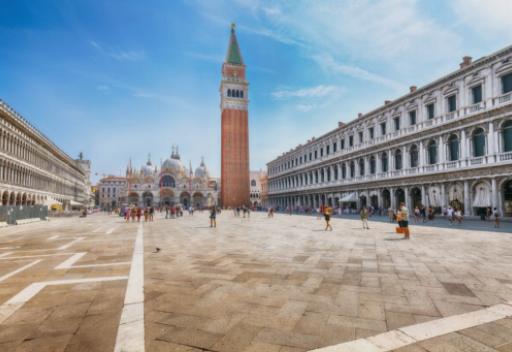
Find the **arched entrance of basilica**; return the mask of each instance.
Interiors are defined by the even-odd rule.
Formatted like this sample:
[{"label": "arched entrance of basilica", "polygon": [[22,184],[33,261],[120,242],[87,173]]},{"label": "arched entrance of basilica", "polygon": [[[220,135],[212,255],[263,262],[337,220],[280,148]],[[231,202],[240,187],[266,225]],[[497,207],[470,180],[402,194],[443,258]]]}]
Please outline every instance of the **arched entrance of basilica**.
[{"label": "arched entrance of basilica", "polygon": [[190,194],[187,192],[182,192],[180,196],[180,202],[185,209],[190,207]]},{"label": "arched entrance of basilica", "polygon": [[160,202],[161,206],[172,206],[175,204],[174,195],[173,191],[169,189],[162,189],[160,192]]},{"label": "arched entrance of basilica", "polygon": [[144,192],[142,196],[143,200],[143,205],[149,207],[153,205],[153,195],[151,192],[147,191],[145,192]]}]

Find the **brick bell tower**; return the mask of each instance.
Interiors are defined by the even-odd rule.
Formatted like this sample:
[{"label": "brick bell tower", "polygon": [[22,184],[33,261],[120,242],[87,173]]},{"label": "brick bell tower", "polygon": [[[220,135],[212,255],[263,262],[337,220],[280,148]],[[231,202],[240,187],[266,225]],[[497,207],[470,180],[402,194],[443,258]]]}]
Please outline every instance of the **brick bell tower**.
[{"label": "brick bell tower", "polygon": [[235,24],[232,24],[229,45],[225,61],[222,66],[222,79],[220,87],[221,103],[221,199],[222,207],[234,207],[249,204],[250,187],[249,182],[249,145],[248,122],[248,84],[245,74],[245,67],[235,33]]}]

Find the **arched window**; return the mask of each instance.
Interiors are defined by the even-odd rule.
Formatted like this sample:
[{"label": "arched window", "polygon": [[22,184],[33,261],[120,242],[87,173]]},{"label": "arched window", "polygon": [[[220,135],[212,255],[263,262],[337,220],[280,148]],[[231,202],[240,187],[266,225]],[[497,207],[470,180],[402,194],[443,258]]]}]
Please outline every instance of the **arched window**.
[{"label": "arched window", "polygon": [[173,177],[169,175],[166,175],[162,177],[161,182],[161,187],[169,187],[174,188],[175,186],[175,181]]},{"label": "arched window", "polygon": [[386,152],[384,152],[381,157],[381,166],[382,172],[387,172],[388,170],[388,156]]},{"label": "arched window", "polygon": [[432,165],[437,163],[437,145],[435,141],[433,140],[431,140],[428,145],[428,163]]},{"label": "arched window", "polygon": [[242,91],[240,91],[240,97],[243,98],[244,96],[244,92]]},{"label": "arched window", "polygon": [[395,170],[401,170],[402,168],[402,153],[400,149],[399,149],[395,151]]},{"label": "arched window", "polygon": [[418,148],[416,145],[412,145],[410,149],[410,167],[413,168],[417,167],[419,162],[419,157]]},{"label": "arched window", "polygon": [[485,132],[482,128],[479,128],[475,129],[472,136],[473,148],[473,156],[476,157],[480,157],[485,155]]},{"label": "arched window", "polygon": [[256,186],[256,182],[253,178],[253,180],[251,180],[251,186],[254,187]]},{"label": "arched window", "polygon": [[502,124],[503,150],[504,152],[508,152],[512,151],[512,120],[509,120]]},{"label": "arched window", "polygon": [[342,178],[345,179],[346,177],[346,165],[344,162],[342,165]]},{"label": "arched window", "polygon": [[376,172],[376,161],[374,156],[371,156],[370,159],[370,174],[375,174]]},{"label": "arched window", "polygon": [[454,161],[459,160],[459,140],[457,135],[451,135],[448,140],[449,155],[449,159],[450,161]]},{"label": "arched window", "polygon": [[227,94],[228,97],[231,97],[232,96],[232,92],[231,89],[228,89]]},{"label": "arched window", "polygon": [[355,177],[355,166],[354,161],[351,161],[350,166],[350,177],[353,178]]},{"label": "arched window", "polygon": [[362,159],[359,159],[359,166],[360,176],[364,176],[365,172],[365,166],[364,159],[360,158]]}]

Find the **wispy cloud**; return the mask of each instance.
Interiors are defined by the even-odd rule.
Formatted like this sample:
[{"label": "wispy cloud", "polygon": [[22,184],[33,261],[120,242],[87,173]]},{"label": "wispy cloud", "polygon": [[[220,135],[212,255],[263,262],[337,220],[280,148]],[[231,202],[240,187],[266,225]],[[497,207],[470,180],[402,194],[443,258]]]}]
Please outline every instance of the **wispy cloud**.
[{"label": "wispy cloud", "polygon": [[223,63],[224,59],[222,55],[214,54],[209,54],[194,52],[186,52],[185,54],[195,59],[199,60],[218,64]]},{"label": "wispy cloud", "polygon": [[332,72],[348,76],[354,78],[380,84],[396,90],[403,90],[405,86],[399,82],[368,71],[362,68],[355,66],[345,64],[341,62],[336,61],[328,54],[319,55],[313,56],[314,61],[327,72]]},{"label": "wispy cloud", "polygon": [[296,89],[278,89],[272,92],[272,96],[276,99],[297,98],[317,98],[329,96],[338,96],[347,90],[343,87],[328,85],[318,85],[318,86]]},{"label": "wispy cloud", "polygon": [[123,50],[115,48],[110,47],[106,47],[93,40],[89,40],[89,44],[99,52],[104,55],[112,58],[118,61],[140,61],[146,58],[145,51],[141,50]]},{"label": "wispy cloud", "polygon": [[107,85],[98,85],[96,88],[96,89],[104,94],[110,94],[111,90],[111,87]]}]

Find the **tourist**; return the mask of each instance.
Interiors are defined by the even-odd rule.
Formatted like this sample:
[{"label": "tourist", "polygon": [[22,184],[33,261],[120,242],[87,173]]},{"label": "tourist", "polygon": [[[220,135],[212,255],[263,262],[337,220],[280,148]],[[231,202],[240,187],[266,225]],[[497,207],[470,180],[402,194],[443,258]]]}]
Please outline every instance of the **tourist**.
[{"label": "tourist", "polygon": [[214,227],[216,228],[216,213],[217,211],[215,206],[212,206],[210,209],[210,217],[209,215],[210,221],[210,226],[211,228]]},{"label": "tourist", "polygon": [[268,218],[273,218],[274,214],[274,211],[273,207],[270,207],[268,211]]},{"label": "tourist", "polygon": [[155,211],[153,206],[151,206],[149,210],[149,220],[152,222],[154,219],[154,211]]},{"label": "tourist", "polygon": [[136,210],[137,223],[138,221],[139,223],[142,215],[142,211],[140,207],[137,207]]},{"label": "tourist", "polygon": [[415,223],[418,223],[420,219],[421,216],[419,206],[416,206],[414,210],[414,213]]},{"label": "tourist", "polygon": [[135,221],[136,213],[137,215],[137,210],[135,206],[133,208],[132,206],[131,213],[131,219],[133,223]]},{"label": "tourist", "polygon": [[329,229],[331,232],[333,229],[331,225],[330,226],[330,221],[332,213],[332,208],[329,206],[324,206],[323,209],[324,218],[326,223],[325,231],[327,231]]},{"label": "tourist", "polygon": [[426,207],[422,205],[420,211],[422,219],[422,221],[424,224],[427,220]]},{"label": "tourist", "polygon": [[390,222],[394,222],[396,218],[394,210],[393,211],[392,207],[389,207],[388,212],[388,218]]},{"label": "tourist", "polygon": [[495,222],[495,223],[494,227],[497,228],[501,227],[500,226],[500,216],[499,212],[495,206],[493,213],[494,218]]},{"label": "tourist", "polygon": [[129,222],[130,218],[130,208],[128,207],[127,206],[124,210],[124,217],[126,222]]},{"label": "tourist", "polygon": [[370,229],[368,224],[368,220],[369,214],[368,209],[365,207],[363,207],[360,211],[360,217],[362,222],[363,230],[366,229]]},{"label": "tourist", "polygon": [[148,222],[149,218],[149,210],[146,206],[146,208],[144,208],[144,222]]},{"label": "tourist", "polygon": [[404,234],[404,239],[408,239],[410,238],[409,225],[409,211],[404,202],[402,202],[401,201],[399,210],[397,213],[397,219],[399,219],[398,223],[402,233]]},{"label": "tourist", "polygon": [[446,215],[450,223],[453,223],[454,210],[453,209],[451,206],[449,206],[446,211]]},{"label": "tourist", "polygon": [[463,219],[462,212],[460,208],[457,208],[454,213],[454,221],[458,223],[459,224],[461,224]]}]

